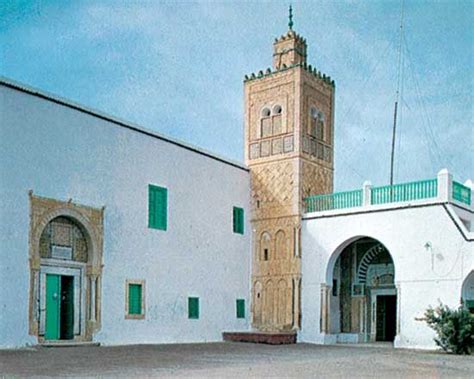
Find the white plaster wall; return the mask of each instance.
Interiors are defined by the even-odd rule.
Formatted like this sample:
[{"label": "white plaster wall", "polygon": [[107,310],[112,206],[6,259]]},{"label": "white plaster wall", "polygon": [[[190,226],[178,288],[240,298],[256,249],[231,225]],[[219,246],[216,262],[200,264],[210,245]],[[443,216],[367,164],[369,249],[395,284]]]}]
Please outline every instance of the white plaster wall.
[{"label": "white plaster wall", "polygon": [[[104,247],[102,294],[102,329],[95,337],[96,341],[107,344],[214,341],[221,340],[222,331],[249,329],[249,290],[251,238],[249,219],[249,176],[247,171],[64,106],[9,88],[0,86],[0,257],[0,347],[11,347],[37,343],[36,339],[28,335],[29,262],[28,258],[29,207],[28,190],[33,190],[36,195],[63,200],[72,198],[75,203],[97,207],[105,206]],[[148,229],[148,187],[150,183],[168,187],[168,231]],[[125,320],[125,283],[126,279],[142,279],[146,281],[146,315],[144,320]],[[232,206],[244,207],[245,211],[245,235],[234,234],[232,228]],[[200,320],[187,320],[187,296],[198,296],[200,300]],[[246,299],[246,319],[236,319],[235,304],[237,298]]]},{"label": "white plaster wall", "polygon": [[[333,262],[342,249],[358,237],[367,236],[378,240],[387,247],[394,261],[395,269],[395,283],[400,285],[400,334],[396,341],[397,347],[434,348],[433,333],[424,322],[414,319],[422,317],[427,306],[436,306],[439,300],[452,307],[457,307],[460,303],[462,283],[474,266],[474,250],[473,233],[468,233],[469,241],[464,238],[442,205],[433,205],[424,207],[382,211],[303,220],[302,229],[302,310],[303,316],[300,340],[305,342],[322,343],[335,340],[320,333],[320,284],[327,283],[328,262]],[[425,248],[426,241],[432,244],[432,252]],[[457,215],[453,210],[451,214]]]}]

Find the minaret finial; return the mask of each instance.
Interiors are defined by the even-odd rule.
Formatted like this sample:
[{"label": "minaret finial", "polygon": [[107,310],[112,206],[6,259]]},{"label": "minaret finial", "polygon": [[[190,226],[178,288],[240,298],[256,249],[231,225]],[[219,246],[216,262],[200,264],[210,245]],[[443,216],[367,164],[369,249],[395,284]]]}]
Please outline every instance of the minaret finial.
[{"label": "minaret finial", "polygon": [[293,19],[292,6],[290,3],[289,10],[289,20],[288,24],[289,30],[293,30]]}]

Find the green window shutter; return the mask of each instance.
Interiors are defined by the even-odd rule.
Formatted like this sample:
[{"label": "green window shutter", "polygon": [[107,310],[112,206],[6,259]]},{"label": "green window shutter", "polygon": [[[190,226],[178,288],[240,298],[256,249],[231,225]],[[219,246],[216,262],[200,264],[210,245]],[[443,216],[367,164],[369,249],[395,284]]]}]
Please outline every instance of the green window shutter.
[{"label": "green window shutter", "polygon": [[243,299],[237,299],[236,302],[236,314],[237,318],[242,319],[240,318],[245,318],[245,300]]},{"label": "green window shutter", "polygon": [[152,185],[149,185],[149,218],[148,227],[161,230],[167,230],[167,207],[168,209],[167,200],[168,196],[167,195],[168,192],[166,188]]},{"label": "green window shutter", "polygon": [[189,297],[188,300],[188,318],[191,319],[199,319],[199,298],[195,297]]},{"label": "green window shutter", "polygon": [[140,284],[129,284],[129,296],[128,313],[131,315],[138,315],[142,314],[142,285]]},{"label": "green window shutter", "polygon": [[238,207],[234,207],[233,210],[233,232],[236,233],[240,234],[244,234],[244,211],[243,209]]}]

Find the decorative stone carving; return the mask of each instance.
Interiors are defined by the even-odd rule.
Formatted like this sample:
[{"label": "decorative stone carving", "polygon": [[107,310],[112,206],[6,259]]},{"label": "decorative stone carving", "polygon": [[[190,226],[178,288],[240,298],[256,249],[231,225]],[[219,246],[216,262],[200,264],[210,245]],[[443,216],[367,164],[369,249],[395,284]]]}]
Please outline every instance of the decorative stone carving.
[{"label": "decorative stone carving", "polygon": [[272,144],[272,155],[282,154],[282,139],[280,138],[276,138],[278,139],[273,139]]},{"label": "decorative stone carving", "polygon": [[286,136],[285,138],[284,136],[283,149],[285,153],[290,152],[292,152],[294,149],[294,141],[293,136]]},{"label": "decorative stone carving", "polygon": [[259,143],[255,143],[250,145],[250,159],[255,159],[259,158],[260,152],[260,145]]},{"label": "decorative stone carving", "polygon": [[[38,298],[39,279],[42,265],[42,260],[46,259],[51,260],[50,249],[51,244],[75,249],[73,261],[78,262],[83,262],[85,279],[84,283],[94,282],[94,294],[91,293],[90,285],[85,285],[81,291],[85,291],[85,305],[84,310],[89,310],[82,316],[86,318],[84,323],[85,327],[79,334],[74,336],[74,341],[90,341],[94,332],[100,329],[101,321],[101,299],[100,288],[102,269],[103,231],[104,208],[99,209],[73,203],[37,196],[31,190],[29,194],[30,202],[30,221],[29,244],[30,270],[29,321],[29,333],[38,337],[40,343],[43,339],[38,330],[39,321]],[[57,267],[61,267],[61,261],[56,262]],[[94,310],[92,316],[90,310]],[[77,226],[80,231],[73,227]]]},{"label": "decorative stone carving", "polygon": [[270,155],[271,145],[271,141],[262,141],[261,144],[261,157],[266,157]]}]

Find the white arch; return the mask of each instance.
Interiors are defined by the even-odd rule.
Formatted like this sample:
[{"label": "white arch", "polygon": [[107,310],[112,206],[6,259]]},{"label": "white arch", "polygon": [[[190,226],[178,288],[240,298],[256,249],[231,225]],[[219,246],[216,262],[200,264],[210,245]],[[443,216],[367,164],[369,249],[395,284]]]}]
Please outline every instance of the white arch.
[{"label": "white arch", "polygon": [[[325,283],[327,285],[332,285],[333,281],[333,277],[335,264],[338,258],[344,249],[354,242],[361,239],[366,238],[373,240],[377,242],[384,247],[391,257],[395,267],[396,267],[396,263],[393,255],[391,254],[389,249],[385,243],[379,238],[367,235],[359,235],[348,238],[346,238],[343,242],[338,245],[329,258],[326,266]],[[394,283],[396,279],[396,271],[395,269]]]}]

